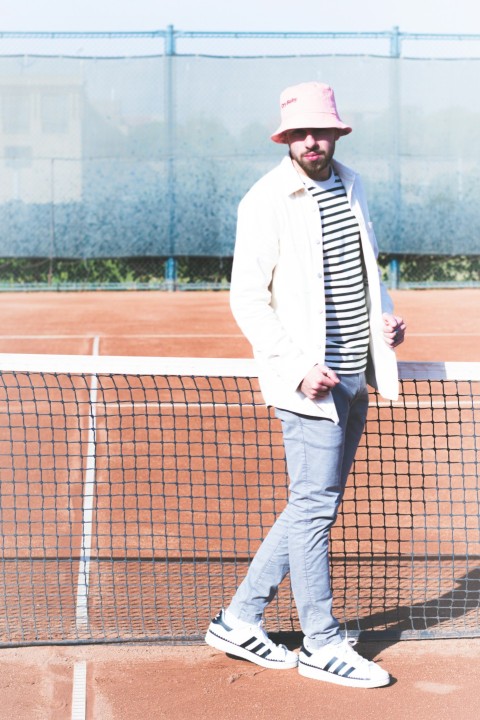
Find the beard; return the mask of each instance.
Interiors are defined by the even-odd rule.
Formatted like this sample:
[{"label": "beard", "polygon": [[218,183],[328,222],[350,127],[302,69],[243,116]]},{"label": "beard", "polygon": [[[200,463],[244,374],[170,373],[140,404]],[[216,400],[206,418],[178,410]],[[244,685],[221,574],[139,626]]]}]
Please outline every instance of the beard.
[{"label": "beard", "polygon": [[[326,153],[315,148],[307,152],[300,155],[295,155],[290,148],[290,156],[293,162],[312,180],[327,180],[330,174],[330,165],[334,153],[334,149],[330,152]],[[315,153],[316,157],[312,159],[304,156]]]}]

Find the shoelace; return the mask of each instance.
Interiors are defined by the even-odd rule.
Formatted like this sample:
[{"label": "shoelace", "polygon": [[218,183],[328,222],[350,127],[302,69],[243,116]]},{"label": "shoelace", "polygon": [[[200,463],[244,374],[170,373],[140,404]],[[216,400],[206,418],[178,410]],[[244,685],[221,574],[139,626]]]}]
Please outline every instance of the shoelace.
[{"label": "shoelace", "polygon": [[350,657],[358,665],[363,665],[368,666],[371,664],[369,660],[360,655],[354,648],[357,643],[357,639],[346,637],[342,644],[344,646],[346,655]]},{"label": "shoelace", "polygon": [[266,644],[266,645],[272,649],[282,649],[285,655],[288,653],[288,649],[285,645],[281,644],[275,644],[268,636],[264,628],[263,620],[261,620],[257,626],[260,632],[262,639]]},{"label": "shoelace", "polygon": [[259,633],[264,641],[271,644],[271,640],[269,639],[264,627],[263,620],[260,620],[258,624],[256,626],[258,629]]}]

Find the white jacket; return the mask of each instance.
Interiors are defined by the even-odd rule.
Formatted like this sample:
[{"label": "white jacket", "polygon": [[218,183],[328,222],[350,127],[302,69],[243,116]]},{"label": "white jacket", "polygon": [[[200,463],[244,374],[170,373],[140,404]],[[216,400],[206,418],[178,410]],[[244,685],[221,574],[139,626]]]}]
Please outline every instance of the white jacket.
[{"label": "white jacket", "polygon": [[[251,344],[258,366],[260,387],[266,404],[307,415],[328,417],[337,423],[338,419],[332,396],[314,401],[309,400],[298,388],[308,371],[316,364],[324,364],[326,330],[322,230],[318,205],[306,188],[288,156],[281,163],[257,182],[239,204],[237,232],[230,293],[231,309],[239,326]],[[398,398],[398,377],[395,353],[384,341],[382,313],[393,311],[392,302],[380,278],[376,259],[378,250],[360,177],[353,171],[334,160],[333,165],[344,184],[351,207],[359,223],[364,260],[368,279],[367,298],[370,321],[370,358],[368,380],[386,399]]]}]

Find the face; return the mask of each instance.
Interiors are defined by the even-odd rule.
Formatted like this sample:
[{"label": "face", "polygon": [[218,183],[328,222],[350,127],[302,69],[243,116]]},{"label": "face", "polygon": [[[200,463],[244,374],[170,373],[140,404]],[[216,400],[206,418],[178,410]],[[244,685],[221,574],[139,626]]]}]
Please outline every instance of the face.
[{"label": "face", "polygon": [[327,180],[330,175],[330,164],[334,154],[335,144],[338,137],[338,131],[334,128],[319,129],[311,128],[304,128],[287,131],[286,136],[292,161],[298,172],[309,177],[314,180]]}]

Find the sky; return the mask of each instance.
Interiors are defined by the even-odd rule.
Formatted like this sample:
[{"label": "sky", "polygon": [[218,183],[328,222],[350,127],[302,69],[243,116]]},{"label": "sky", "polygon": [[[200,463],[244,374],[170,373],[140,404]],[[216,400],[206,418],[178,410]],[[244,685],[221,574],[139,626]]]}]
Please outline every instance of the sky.
[{"label": "sky", "polygon": [[209,0],[0,0],[0,31],[98,31],[161,30],[172,24],[178,30],[246,31],[384,31],[396,26],[405,32],[452,33],[480,33],[480,4],[473,0],[342,0],[336,3],[331,0]]}]

